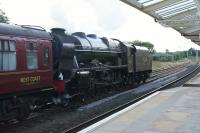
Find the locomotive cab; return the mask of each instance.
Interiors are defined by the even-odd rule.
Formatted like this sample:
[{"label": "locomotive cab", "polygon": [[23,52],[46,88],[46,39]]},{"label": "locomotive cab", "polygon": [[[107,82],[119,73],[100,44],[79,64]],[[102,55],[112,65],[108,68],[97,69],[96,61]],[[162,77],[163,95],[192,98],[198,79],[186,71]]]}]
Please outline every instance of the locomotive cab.
[{"label": "locomotive cab", "polygon": [[135,58],[136,48],[135,47],[130,45],[131,44],[123,43],[124,47],[125,45],[126,57],[127,61],[128,73],[135,73],[136,71],[136,67]]}]

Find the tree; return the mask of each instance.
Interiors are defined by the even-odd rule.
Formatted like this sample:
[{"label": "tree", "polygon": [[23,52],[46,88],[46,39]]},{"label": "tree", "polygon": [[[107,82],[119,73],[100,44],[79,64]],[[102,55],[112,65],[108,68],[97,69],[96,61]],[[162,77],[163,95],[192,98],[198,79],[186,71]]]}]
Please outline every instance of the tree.
[{"label": "tree", "polygon": [[0,23],[9,23],[9,20],[4,11],[0,9]]},{"label": "tree", "polygon": [[191,56],[195,56],[196,54],[195,49],[194,48],[190,48],[188,51],[189,55]]},{"label": "tree", "polygon": [[138,46],[142,46],[148,48],[151,53],[155,53],[154,45],[152,43],[148,42],[144,42],[137,40],[136,41],[132,41],[128,42],[129,44]]}]

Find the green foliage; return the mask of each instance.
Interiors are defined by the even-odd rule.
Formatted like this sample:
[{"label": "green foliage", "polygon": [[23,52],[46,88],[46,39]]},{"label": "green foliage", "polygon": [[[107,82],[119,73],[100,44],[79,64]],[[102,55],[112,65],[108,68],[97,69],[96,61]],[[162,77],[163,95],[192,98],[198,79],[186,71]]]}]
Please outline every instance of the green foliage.
[{"label": "green foliage", "polygon": [[196,52],[194,48],[190,48],[188,51],[188,54],[191,56],[195,56],[196,54]]},{"label": "green foliage", "polygon": [[152,43],[148,42],[144,42],[138,40],[134,41],[127,42],[132,45],[140,46],[148,48],[150,52],[155,53],[154,45]]},{"label": "green foliage", "polygon": [[9,20],[5,13],[5,12],[0,9],[0,23],[9,23]]},{"label": "green foliage", "polygon": [[172,54],[168,53],[164,53],[158,52],[160,53],[154,53],[153,56],[153,60],[156,61],[165,61],[163,62],[168,61],[166,62],[170,61],[173,61],[174,60],[174,56]]},{"label": "green foliage", "polygon": [[[191,48],[187,51],[183,51],[169,52],[170,51],[166,52],[162,52],[154,53],[153,56],[153,60],[158,61],[176,61],[181,60],[187,58],[194,58],[196,55],[196,50],[193,48]],[[198,56],[200,56],[200,52],[198,49]]]}]

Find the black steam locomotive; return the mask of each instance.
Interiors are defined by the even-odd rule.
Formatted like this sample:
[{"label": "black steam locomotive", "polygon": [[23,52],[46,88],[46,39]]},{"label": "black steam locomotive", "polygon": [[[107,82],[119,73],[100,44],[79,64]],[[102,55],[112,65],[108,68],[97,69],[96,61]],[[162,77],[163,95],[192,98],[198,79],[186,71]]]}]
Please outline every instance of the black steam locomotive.
[{"label": "black steam locomotive", "polygon": [[148,78],[152,70],[152,59],[148,49],[124,43],[119,40],[115,39],[109,39],[105,37],[100,38],[93,34],[86,34],[82,32],[77,32],[70,35],[66,35],[64,29],[55,28],[51,30],[54,42],[53,41],[54,73],[54,80],[61,79],[65,81],[65,85],[66,91],[69,95],[76,95],[83,92],[92,92],[92,90],[107,86],[125,85],[143,82]]}]

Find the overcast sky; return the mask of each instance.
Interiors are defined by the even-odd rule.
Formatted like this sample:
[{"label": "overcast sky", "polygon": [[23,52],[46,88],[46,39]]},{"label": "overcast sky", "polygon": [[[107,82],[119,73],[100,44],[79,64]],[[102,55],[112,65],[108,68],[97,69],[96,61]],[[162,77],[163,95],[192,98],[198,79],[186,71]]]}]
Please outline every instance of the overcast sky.
[{"label": "overcast sky", "polygon": [[199,49],[199,46],[193,43],[189,40],[183,37],[177,32],[170,28],[166,28],[154,22],[154,19],[143,13],[123,3],[118,0],[0,0],[0,8],[4,10],[12,23],[17,24],[38,25],[42,26],[48,30],[54,27],[58,27],[65,28],[67,32],[73,33],[71,32],[82,31],[88,33],[94,33],[100,36],[104,36],[121,39],[123,41],[139,40],[144,41],[148,41],[154,44],[156,51],[164,51],[168,48],[170,52],[171,51],[185,50],[191,48],[191,47]]}]

